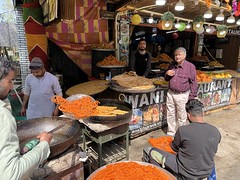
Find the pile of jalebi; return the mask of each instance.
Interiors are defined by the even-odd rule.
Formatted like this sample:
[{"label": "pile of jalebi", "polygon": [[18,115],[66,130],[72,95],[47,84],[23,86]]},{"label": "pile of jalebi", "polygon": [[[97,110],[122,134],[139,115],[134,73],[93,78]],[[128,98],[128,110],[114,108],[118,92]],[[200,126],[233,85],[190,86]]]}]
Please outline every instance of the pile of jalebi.
[{"label": "pile of jalebi", "polygon": [[171,144],[173,140],[174,139],[170,136],[161,136],[163,137],[155,138],[149,138],[148,141],[151,145],[152,146],[160,149],[164,151],[168,152],[172,154],[176,154],[175,150],[174,152],[172,148],[171,149]]},{"label": "pile of jalebi", "polygon": [[168,180],[173,179],[166,172],[162,171],[156,167],[151,165],[142,165],[136,162],[121,162],[119,163],[106,165],[106,168],[104,168],[100,171],[98,172],[89,179],[93,180]]},{"label": "pile of jalebi", "polygon": [[89,96],[85,96],[80,98],[76,100],[69,101],[60,96],[55,95],[50,99],[55,103],[59,105],[59,110],[62,111],[62,112],[70,115],[77,119],[84,118],[96,115],[97,114],[97,109],[99,102],[100,101],[95,101],[94,99]]}]

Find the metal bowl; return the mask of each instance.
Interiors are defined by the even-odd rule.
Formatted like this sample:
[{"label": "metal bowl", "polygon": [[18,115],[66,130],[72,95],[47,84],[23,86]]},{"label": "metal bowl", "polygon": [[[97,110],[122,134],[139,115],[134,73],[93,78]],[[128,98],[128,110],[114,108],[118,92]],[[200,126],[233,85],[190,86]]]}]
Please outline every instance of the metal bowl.
[{"label": "metal bowl", "polygon": [[127,113],[122,115],[110,116],[92,116],[88,118],[90,122],[91,121],[97,123],[107,124],[110,123],[117,122],[126,121],[130,122],[132,114],[132,107],[129,103],[115,99],[98,99],[99,103],[100,101],[100,106],[114,106],[121,110],[127,111]]},{"label": "metal bowl", "polygon": [[[169,180],[176,180],[176,176],[175,178],[171,173],[164,169],[160,167],[149,163],[137,161],[119,161],[121,162],[112,163],[110,164],[117,165],[119,163],[124,163],[122,162],[126,163],[131,162],[135,162],[143,166],[150,166],[155,167],[159,170],[165,174],[169,177]],[[105,167],[106,169],[108,165],[111,165],[109,164],[104,166],[103,166],[92,173],[87,179],[88,180],[94,180],[93,177],[99,172],[105,169]]]},{"label": "metal bowl", "polygon": [[78,121],[69,119],[70,118],[50,117],[46,117],[42,118],[38,118],[21,121],[17,124],[17,132],[19,139],[20,144],[20,148],[21,148],[28,142],[32,139],[36,138],[39,134],[43,132],[47,132],[58,126],[62,124],[66,124],[62,128],[53,133],[53,137],[50,143],[50,150],[51,152],[49,156],[49,159],[58,155],[62,153],[66,150],[73,144],[74,144],[79,136],[80,130],[80,124]]}]

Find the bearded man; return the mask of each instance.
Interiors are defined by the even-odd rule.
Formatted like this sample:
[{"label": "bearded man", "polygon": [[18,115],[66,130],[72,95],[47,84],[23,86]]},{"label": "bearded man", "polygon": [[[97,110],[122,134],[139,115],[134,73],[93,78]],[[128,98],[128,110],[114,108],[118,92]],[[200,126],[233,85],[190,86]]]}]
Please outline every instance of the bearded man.
[{"label": "bearded man", "polygon": [[58,116],[58,107],[51,101],[51,97],[55,95],[63,96],[62,95],[62,90],[58,80],[57,77],[46,71],[44,67],[44,63],[42,61],[39,57],[34,57],[31,62],[29,67],[31,70],[31,74],[29,74],[26,78],[25,84],[25,88],[23,102],[21,111],[21,115],[26,115],[28,119],[45,117]]},{"label": "bearded man", "polygon": [[146,41],[145,39],[141,39],[138,44],[138,46],[137,50],[132,53],[129,66],[131,71],[135,71],[138,76],[142,76],[147,77],[149,73],[151,70],[151,61],[152,57],[151,53],[146,50]]},{"label": "bearded man", "polygon": [[14,67],[12,63],[6,59],[0,56],[0,128],[1,139],[0,142],[0,175],[1,175],[0,179],[5,180],[23,180],[30,179],[29,177],[34,169],[38,168],[40,164],[42,164],[48,157],[50,153],[50,142],[52,138],[52,135],[44,132],[37,136],[40,142],[30,151],[23,155],[20,154],[20,150],[19,139],[17,135],[17,124],[15,119],[12,115],[10,111],[6,107],[6,105],[3,100],[5,99],[11,90],[14,86],[13,82],[15,76]]}]

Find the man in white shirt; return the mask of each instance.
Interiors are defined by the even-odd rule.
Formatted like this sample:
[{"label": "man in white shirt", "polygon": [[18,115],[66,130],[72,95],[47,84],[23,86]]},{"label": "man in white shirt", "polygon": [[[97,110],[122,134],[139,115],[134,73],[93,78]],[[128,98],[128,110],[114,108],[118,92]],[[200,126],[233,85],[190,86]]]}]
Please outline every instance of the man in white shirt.
[{"label": "man in white shirt", "polygon": [[51,99],[54,95],[58,95],[62,96],[62,90],[58,81],[57,77],[46,71],[44,67],[44,63],[42,61],[39,57],[36,57],[32,59],[32,60],[29,67],[31,70],[31,74],[30,74],[26,77],[25,84],[25,88],[23,102],[21,111],[21,115],[26,115],[28,119],[39,118],[43,117],[58,116],[58,108],[55,103],[52,102]]},{"label": "man in white shirt", "polygon": [[0,136],[1,134],[0,143],[0,175],[1,175],[0,179],[9,180],[20,180],[29,179],[29,174],[35,169],[45,160],[46,160],[50,153],[50,149],[49,144],[52,138],[52,135],[45,132],[41,133],[38,137],[40,141],[38,145],[36,146],[30,151],[23,155],[20,154],[20,150],[19,141],[16,130],[17,128],[15,119],[10,112],[5,106],[6,105],[3,100],[6,98],[11,89],[13,89],[13,81],[15,76],[14,72],[14,68],[12,64],[7,60],[1,57],[0,58]]}]

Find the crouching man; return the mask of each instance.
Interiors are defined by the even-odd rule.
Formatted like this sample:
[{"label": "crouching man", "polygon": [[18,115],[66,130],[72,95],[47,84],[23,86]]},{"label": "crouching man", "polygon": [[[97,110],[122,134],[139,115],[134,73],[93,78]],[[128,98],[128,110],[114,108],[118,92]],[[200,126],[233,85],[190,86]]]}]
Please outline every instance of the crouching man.
[{"label": "crouching man", "polygon": [[149,153],[151,163],[160,166],[164,167],[171,172],[182,179],[202,179],[208,177],[213,171],[215,166],[214,161],[214,157],[216,153],[221,139],[221,135],[217,128],[209,124],[204,122],[203,117],[203,104],[199,101],[195,99],[192,99],[187,102],[186,106],[186,110],[187,114],[190,124],[188,125],[179,127],[176,133],[173,141],[171,145],[172,149],[178,154],[174,155],[169,153],[153,147]]}]

